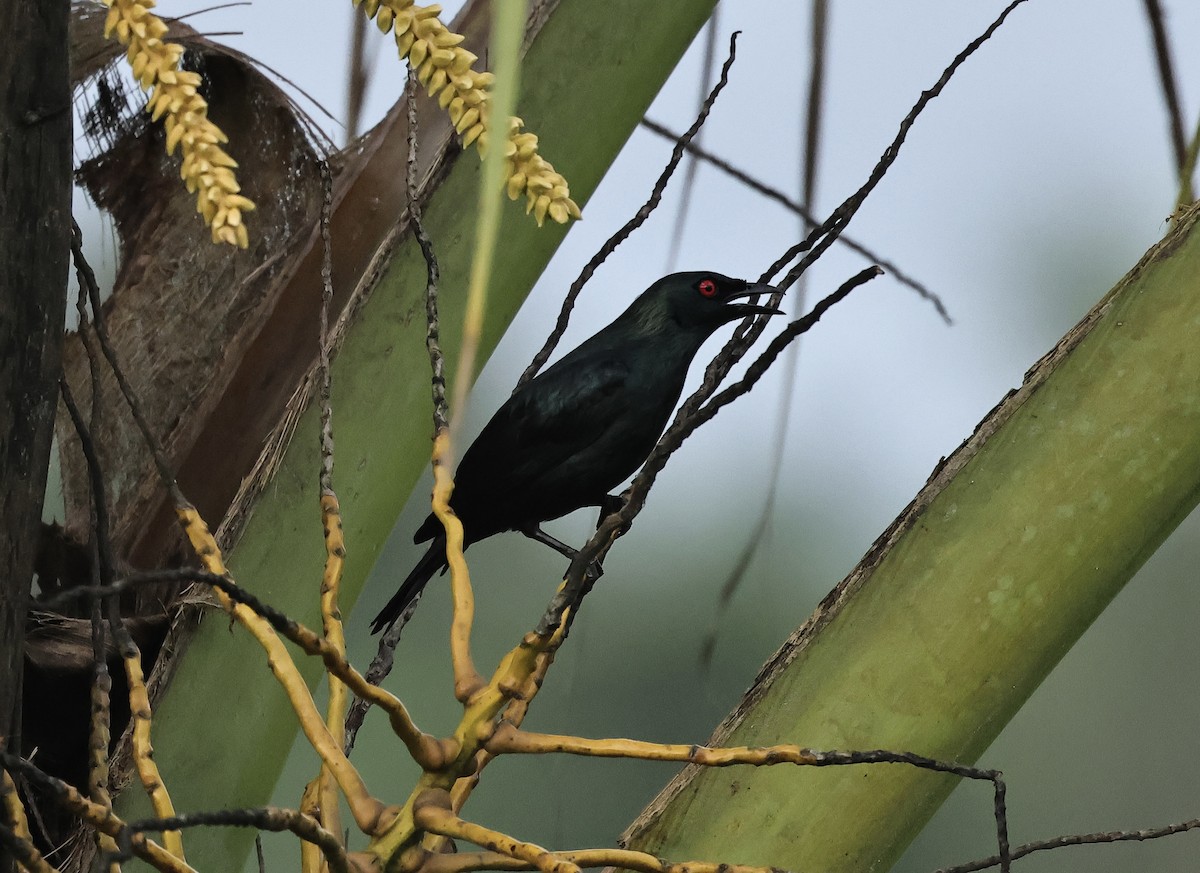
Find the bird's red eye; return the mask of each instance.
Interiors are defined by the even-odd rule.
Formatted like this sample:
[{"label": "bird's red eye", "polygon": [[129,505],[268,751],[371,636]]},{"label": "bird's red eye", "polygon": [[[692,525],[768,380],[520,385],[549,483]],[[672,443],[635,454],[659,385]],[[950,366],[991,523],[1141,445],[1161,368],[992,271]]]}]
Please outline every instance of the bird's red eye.
[{"label": "bird's red eye", "polygon": [[716,283],[711,279],[706,278],[700,281],[697,287],[701,295],[707,298],[715,297],[718,289]]}]

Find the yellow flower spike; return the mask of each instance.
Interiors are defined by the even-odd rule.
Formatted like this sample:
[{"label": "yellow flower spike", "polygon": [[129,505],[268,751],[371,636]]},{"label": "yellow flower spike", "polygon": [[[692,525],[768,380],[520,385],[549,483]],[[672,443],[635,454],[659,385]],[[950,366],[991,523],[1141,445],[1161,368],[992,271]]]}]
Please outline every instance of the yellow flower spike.
[{"label": "yellow flower spike", "polygon": [[229,139],[207,116],[208,104],[197,92],[203,79],[198,73],[178,68],[184,53],[183,46],[161,40],[169,30],[166,24],[152,12],[155,0],[103,0],[108,7],[105,23],[105,36],[115,36],[124,47],[132,73],[148,96],[146,110],[154,121],[164,125],[166,152],[173,155],[178,147],[181,157],[180,176],[187,190],[197,196],[197,210],[211,227],[213,240],[246,248],[249,236],[242,221],[242,212],[253,208],[253,203],[238,193],[240,189],[232,170],[237,164],[219,146]]},{"label": "yellow flower spike", "polygon": [[[417,6],[410,0],[353,0],[385,32],[392,30],[399,55],[407,60],[419,81],[448,115],[465,147],[475,146],[482,158],[489,145],[489,93],[495,81],[493,74],[473,69],[479,57],[461,46],[465,37],[449,30],[440,19],[441,5]],[[541,225],[547,215],[560,224],[580,216],[579,206],[570,198],[567,182],[538,152],[539,144],[536,134],[523,130],[524,122],[518,116],[508,119],[503,148],[509,163],[505,189],[510,199],[519,199],[522,193],[526,195],[527,209]],[[216,184],[237,186],[222,174]],[[136,2],[140,0],[104,0],[109,3]],[[218,174],[209,172],[208,177],[218,180]],[[236,186],[225,192],[231,196]]]}]

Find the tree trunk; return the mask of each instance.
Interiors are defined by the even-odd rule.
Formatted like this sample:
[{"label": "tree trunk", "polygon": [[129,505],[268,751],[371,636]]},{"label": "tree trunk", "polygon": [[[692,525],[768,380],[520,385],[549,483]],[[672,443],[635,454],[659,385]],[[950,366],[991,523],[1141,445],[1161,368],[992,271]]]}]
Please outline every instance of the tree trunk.
[{"label": "tree trunk", "polygon": [[[71,117],[67,43],[69,7],[67,0],[29,0],[0,5],[0,28],[10,48],[0,54],[0,376],[0,574],[0,745],[19,752],[21,682],[25,617],[44,495],[60,368],[71,215]],[[10,869],[12,860],[0,854],[0,870]]]}]

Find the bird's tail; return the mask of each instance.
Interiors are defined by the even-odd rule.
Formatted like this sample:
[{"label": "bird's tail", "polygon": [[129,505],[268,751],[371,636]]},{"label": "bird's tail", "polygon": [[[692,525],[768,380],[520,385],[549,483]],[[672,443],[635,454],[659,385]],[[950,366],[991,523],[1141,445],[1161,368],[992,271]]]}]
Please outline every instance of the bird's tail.
[{"label": "bird's tail", "polygon": [[376,634],[388,628],[398,620],[409,606],[414,604],[433,575],[446,565],[446,537],[442,535],[434,538],[426,552],[409,574],[395,594],[371,622],[371,634]]}]

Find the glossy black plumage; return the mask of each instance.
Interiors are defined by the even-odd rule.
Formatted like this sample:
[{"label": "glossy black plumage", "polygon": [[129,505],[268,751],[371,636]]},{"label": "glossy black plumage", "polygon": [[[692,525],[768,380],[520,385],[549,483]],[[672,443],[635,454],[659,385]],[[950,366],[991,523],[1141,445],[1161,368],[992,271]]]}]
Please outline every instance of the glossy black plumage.
[{"label": "glossy black plumage", "polygon": [[[665,276],[640,295],[621,316],[514,393],[497,411],[461,459],[451,505],[463,524],[466,546],[506,529],[532,532],[541,523],[582,507],[602,505],[611,491],[639,467],[654,446],[681,394],[688,368],[701,345],[719,326],[747,315],[776,310],[732,301],[774,289],[709,272],[688,272]],[[372,624],[375,633],[394,622],[436,572],[445,566],[445,540],[440,522],[431,514],[416,532],[414,542],[432,541],[428,550]]]}]

